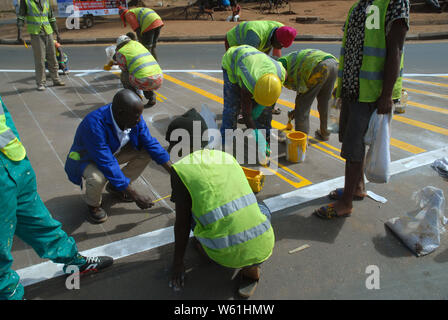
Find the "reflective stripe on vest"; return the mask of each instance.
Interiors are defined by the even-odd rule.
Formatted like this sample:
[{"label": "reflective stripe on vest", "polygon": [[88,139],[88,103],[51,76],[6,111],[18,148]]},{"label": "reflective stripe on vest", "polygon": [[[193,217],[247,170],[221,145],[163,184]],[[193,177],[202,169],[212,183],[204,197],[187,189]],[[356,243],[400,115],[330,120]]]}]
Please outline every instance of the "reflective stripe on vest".
[{"label": "reflective stripe on vest", "polygon": [[12,129],[7,126],[5,113],[3,107],[3,102],[0,98],[0,150],[11,160],[15,161],[19,161],[25,158],[26,154],[25,149],[12,130]]},{"label": "reflective stripe on vest", "polygon": [[[25,1],[27,8],[27,14],[26,18],[27,26],[27,31],[31,34],[39,34],[42,26],[47,34],[53,33],[53,31],[48,18],[49,10],[49,5],[47,0],[43,0],[43,7],[41,11],[37,4],[34,0],[27,0]],[[53,17],[52,21],[56,21]]]},{"label": "reflective stripe on vest", "polygon": [[197,217],[201,224],[205,226],[215,222],[241,209],[257,202],[255,195],[252,193],[246,195],[225,204],[205,214]]},{"label": "reflective stripe on vest", "polygon": [[224,237],[211,239],[207,239],[199,237],[196,237],[201,243],[211,249],[224,249],[233,246],[241,244],[257,237],[268,231],[271,227],[270,221],[267,218],[264,222],[248,230],[232,235]]},{"label": "reflective stripe on vest", "polygon": [[136,8],[132,9],[129,9],[130,12],[134,13],[140,26],[141,33],[142,33],[156,20],[161,19],[159,15],[153,10],[148,8]]}]

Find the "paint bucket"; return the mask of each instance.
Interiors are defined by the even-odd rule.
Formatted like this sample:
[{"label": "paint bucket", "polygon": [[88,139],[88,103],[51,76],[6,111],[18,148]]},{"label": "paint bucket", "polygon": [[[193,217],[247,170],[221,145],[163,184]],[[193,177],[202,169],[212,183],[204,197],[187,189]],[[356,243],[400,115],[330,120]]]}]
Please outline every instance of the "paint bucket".
[{"label": "paint bucket", "polygon": [[286,153],[286,159],[291,162],[299,163],[304,161],[306,152],[307,144],[307,134],[299,131],[291,131],[286,136],[286,146],[287,144]]},{"label": "paint bucket", "polygon": [[260,170],[256,170],[243,167],[242,168],[251,188],[254,193],[260,192],[264,186],[265,176]]}]

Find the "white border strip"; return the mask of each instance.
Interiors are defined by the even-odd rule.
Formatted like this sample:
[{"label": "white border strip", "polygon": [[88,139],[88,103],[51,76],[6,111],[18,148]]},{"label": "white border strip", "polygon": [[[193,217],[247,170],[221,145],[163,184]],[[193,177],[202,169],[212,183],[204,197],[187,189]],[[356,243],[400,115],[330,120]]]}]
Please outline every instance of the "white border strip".
[{"label": "white border strip", "polygon": [[[174,227],[168,227],[140,235],[117,241],[95,248],[80,252],[86,256],[97,256],[106,255],[118,259],[166,245],[174,242]],[[314,200],[327,195],[331,191],[344,184],[344,177],[340,177],[299,189],[264,200],[264,201],[273,213]],[[21,269],[17,271],[21,279],[21,283],[26,286],[57,277],[63,274],[62,269],[62,265],[49,261]],[[442,148],[395,161],[391,163],[391,175],[395,175],[401,173],[432,163],[436,160],[448,155],[448,146]]]},{"label": "white border strip", "polygon": [[[222,73],[222,70],[217,70],[195,69],[188,70],[186,69],[168,69],[162,70],[164,74],[165,73],[188,73],[192,72],[205,73]],[[431,74],[413,73],[405,73],[402,77],[447,77],[448,73],[435,73]],[[120,70],[115,70],[107,71],[100,69],[91,69],[87,70],[70,70],[70,73],[83,73],[84,76],[91,73],[106,72],[120,72]],[[33,69],[0,69],[0,72],[23,73],[33,73],[36,71]]]}]

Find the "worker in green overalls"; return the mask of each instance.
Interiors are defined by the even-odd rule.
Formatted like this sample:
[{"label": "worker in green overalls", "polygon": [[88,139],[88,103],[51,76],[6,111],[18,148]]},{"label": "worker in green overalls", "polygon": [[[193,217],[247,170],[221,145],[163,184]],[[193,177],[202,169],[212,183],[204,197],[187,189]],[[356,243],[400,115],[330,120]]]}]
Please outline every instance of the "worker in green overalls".
[{"label": "worker in green overalls", "polygon": [[65,271],[69,265],[78,266],[80,273],[97,271],[111,265],[114,260],[110,257],[85,257],[79,254],[74,238],[68,236],[61,228],[61,223],[53,218],[37,193],[36,177],[32,167],[26,155],[26,151],[19,138],[17,130],[5,105],[0,97],[1,106],[0,111],[0,203],[1,209],[0,214],[0,300],[19,300],[23,298],[24,288],[19,282],[19,275],[11,269],[13,261],[11,251],[14,234],[33,248],[41,258],[49,259],[56,263],[63,263]]}]

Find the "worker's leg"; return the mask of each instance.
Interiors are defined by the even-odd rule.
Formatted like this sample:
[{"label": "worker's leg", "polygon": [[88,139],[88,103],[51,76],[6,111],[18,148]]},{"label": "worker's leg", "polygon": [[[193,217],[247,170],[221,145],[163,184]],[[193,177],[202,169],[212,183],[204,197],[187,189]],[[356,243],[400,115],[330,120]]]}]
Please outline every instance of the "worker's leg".
[{"label": "worker's leg", "polygon": [[320,62],[325,66],[327,70],[325,79],[323,79],[323,83],[320,91],[317,96],[317,108],[319,113],[320,123],[320,136],[324,139],[329,136],[328,127],[328,118],[329,102],[334,88],[334,84],[337,78],[338,67],[338,63],[333,59],[328,59]]},{"label": "worker's leg", "polygon": [[302,94],[297,94],[295,101],[294,120],[295,118],[295,130],[303,132],[309,135],[309,119],[311,107],[314,100],[317,94],[317,90],[313,90],[313,88]]},{"label": "worker's leg", "polygon": [[149,153],[145,149],[139,150],[134,149],[130,143],[122,148],[118,154],[116,154],[116,158],[119,164],[126,164],[122,169],[123,174],[131,180],[131,182],[135,181],[143,172],[151,160]]},{"label": "worker's leg", "polygon": [[35,67],[35,71],[36,83],[38,87],[46,85],[45,62],[45,55],[46,57],[45,49],[44,36],[31,34],[31,43],[33,51]]},{"label": "worker's leg", "polygon": [[48,65],[48,69],[53,82],[53,84],[58,84],[62,83],[61,79],[59,78],[58,71],[59,67],[57,59],[56,54],[53,37],[53,35],[51,34],[45,36],[46,58]]},{"label": "worker's leg", "polygon": [[155,50],[156,46],[160,33],[161,27],[157,27],[157,28],[152,29],[143,33],[142,36],[142,43],[150,52],[157,61],[158,59]]},{"label": "worker's leg", "polygon": [[3,166],[0,166],[0,177],[1,181],[0,186],[0,205],[2,209],[0,212],[0,300],[11,299],[22,299],[24,291],[23,286],[19,284],[19,277],[17,273],[11,269],[13,258],[11,254],[11,250],[17,221],[16,217],[17,201],[17,187],[14,181],[12,180],[7,171]]},{"label": "worker's leg", "polygon": [[272,126],[271,127],[272,117],[272,108],[270,107],[266,107],[261,114],[255,121],[256,128],[259,129],[265,130],[266,140],[269,144],[270,142],[270,133]]},{"label": "worker's leg", "polygon": [[132,91],[137,94],[137,90],[131,83],[129,79],[130,76],[128,72],[126,71],[122,71],[120,75],[120,80],[124,88],[124,89],[128,89]]},{"label": "worker's leg", "polygon": [[83,173],[83,177],[85,180],[85,193],[84,200],[88,206],[97,208],[101,206],[102,198],[102,194],[107,181],[102,172],[98,169],[96,165],[92,163],[92,164],[87,165]]},{"label": "worker's leg", "polygon": [[240,90],[239,86],[230,82],[227,75],[227,71],[223,70],[223,77],[224,81],[223,92],[224,102],[222,122],[220,130],[221,132],[223,145],[225,142],[225,131],[229,129],[233,130],[237,128],[237,122],[238,116],[240,112],[241,107],[240,102]]}]

